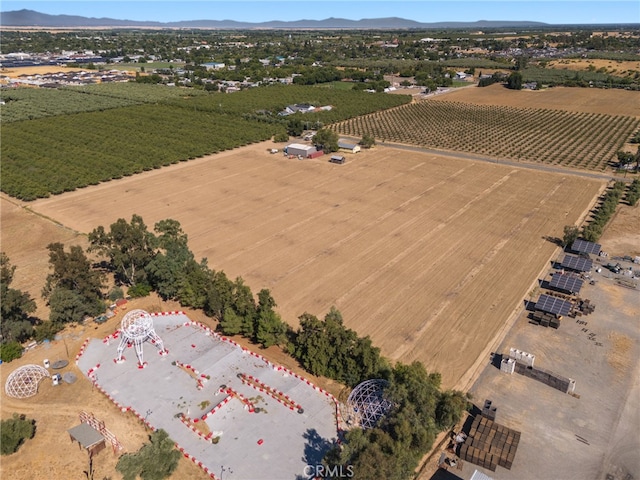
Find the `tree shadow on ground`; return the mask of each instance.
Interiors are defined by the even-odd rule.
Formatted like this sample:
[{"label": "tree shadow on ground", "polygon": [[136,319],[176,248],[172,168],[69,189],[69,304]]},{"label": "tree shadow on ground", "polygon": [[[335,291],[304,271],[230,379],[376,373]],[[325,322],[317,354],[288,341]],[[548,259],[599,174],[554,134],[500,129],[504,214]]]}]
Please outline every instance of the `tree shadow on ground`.
[{"label": "tree shadow on ground", "polygon": [[334,446],[334,442],[319,435],[315,429],[308,429],[303,435],[303,437],[306,441],[304,449],[304,455],[301,460],[309,467],[309,472],[305,471],[303,475],[297,475],[295,480],[301,480],[310,478],[310,476],[304,476],[308,473],[315,472],[315,467],[322,465],[322,461],[327,452]]},{"label": "tree shadow on ground", "polygon": [[564,247],[563,242],[563,240],[557,237],[551,236],[542,236],[542,239],[551,243],[555,245],[560,247]]}]

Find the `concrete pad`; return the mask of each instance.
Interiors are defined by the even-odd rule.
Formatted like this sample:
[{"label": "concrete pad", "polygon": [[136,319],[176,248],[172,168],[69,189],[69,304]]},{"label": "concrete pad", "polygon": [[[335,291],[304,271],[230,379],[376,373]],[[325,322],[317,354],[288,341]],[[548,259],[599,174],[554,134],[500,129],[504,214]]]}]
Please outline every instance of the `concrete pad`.
[{"label": "concrete pad", "polygon": [[[202,467],[205,472],[219,476],[224,467],[224,479],[268,479],[305,478],[305,466],[319,464],[322,457],[337,439],[336,399],[309,382],[224,338],[202,325],[192,322],[183,312],[153,316],[154,328],[169,353],[161,356],[157,347],[148,342],[142,346],[146,368],[139,369],[134,347],[124,349],[125,362],[114,362],[120,338],[92,339],[76,362],[87,377],[125,412],[131,411],[153,428],[166,430],[186,456]],[[266,388],[241,381],[240,374],[250,375],[265,384]],[[283,403],[273,396],[275,391],[290,397],[291,401]],[[201,421],[210,431],[209,439],[196,427]],[[237,395],[256,407],[254,413]],[[193,420],[190,427],[182,421],[188,418]],[[220,388],[232,389],[233,395]],[[293,405],[301,405],[301,413]]]}]

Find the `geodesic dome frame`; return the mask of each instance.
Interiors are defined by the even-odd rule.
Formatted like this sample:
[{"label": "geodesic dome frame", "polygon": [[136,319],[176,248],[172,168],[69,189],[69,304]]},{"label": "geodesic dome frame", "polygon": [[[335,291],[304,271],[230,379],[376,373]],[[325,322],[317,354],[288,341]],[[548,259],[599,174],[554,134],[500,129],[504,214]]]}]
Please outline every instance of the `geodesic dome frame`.
[{"label": "geodesic dome frame", "polygon": [[347,400],[348,416],[348,420],[364,429],[375,427],[381,418],[388,413],[392,406],[391,402],[384,398],[384,390],[388,383],[385,379],[371,379],[362,382],[353,389]]},{"label": "geodesic dome frame", "polygon": [[18,368],[9,375],[5,384],[5,391],[8,396],[15,398],[27,398],[33,396],[37,393],[39,382],[46,377],[50,377],[49,371],[39,365],[29,364]]},{"label": "geodesic dome frame", "polygon": [[123,352],[127,345],[134,345],[139,364],[139,367],[144,367],[145,363],[143,359],[143,343],[148,340],[158,348],[161,354],[165,353],[164,345],[160,337],[156,333],[154,329],[152,316],[146,311],[140,309],[136,309],[127,313],[123,318],[121,322],[121,332],[122,336],[117,351],[117,355],[116,362],[124,361]]}]

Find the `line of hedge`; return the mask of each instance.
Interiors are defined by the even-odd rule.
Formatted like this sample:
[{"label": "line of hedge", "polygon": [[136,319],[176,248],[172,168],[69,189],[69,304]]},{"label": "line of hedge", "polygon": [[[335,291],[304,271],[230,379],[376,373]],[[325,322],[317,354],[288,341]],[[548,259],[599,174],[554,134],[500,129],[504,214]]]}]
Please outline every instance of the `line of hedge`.
[{"label": "line of hedge", "polygon": [[584,227],[581,235],[586,241],[597,242],[603,232],[604,228],[615,212],[618,205],[625,191],[626,186],[625,182],[618,181],[604,194],[601,203],[596,210],[590,222]]}]

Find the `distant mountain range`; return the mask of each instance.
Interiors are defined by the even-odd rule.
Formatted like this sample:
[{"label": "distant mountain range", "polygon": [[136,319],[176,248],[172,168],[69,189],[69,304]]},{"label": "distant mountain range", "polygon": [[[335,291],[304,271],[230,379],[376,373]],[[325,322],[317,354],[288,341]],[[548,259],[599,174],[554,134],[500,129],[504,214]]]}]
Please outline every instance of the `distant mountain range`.
[{"label": "distant mountain range", "polygon": [[423,23],[396,17],[353,20],[338,18],[329,18],[321,20],[273,21],[256,23],[227,20],[199,20],[171,22],[138,21],[107,18],[98,18],[68,15],[50,15],[30,10],[25,9],[0,13],[0,24],[4,27],[41,27],[64,28],[101,27],[132,27],[229,29],[467,29],[497,28],[546,26],[550,24],[540,22],[524,21],[487,21],[483,20],[475,22],[445,22]]}]

